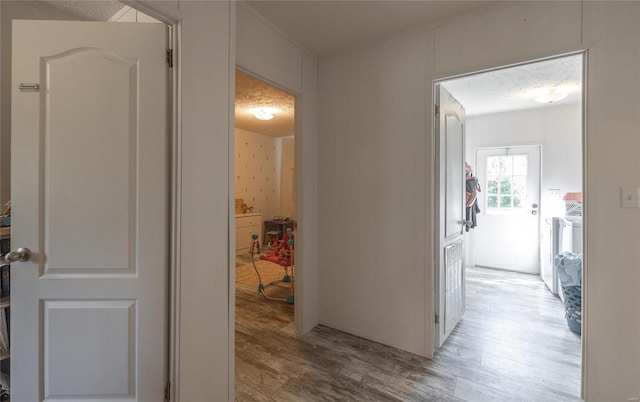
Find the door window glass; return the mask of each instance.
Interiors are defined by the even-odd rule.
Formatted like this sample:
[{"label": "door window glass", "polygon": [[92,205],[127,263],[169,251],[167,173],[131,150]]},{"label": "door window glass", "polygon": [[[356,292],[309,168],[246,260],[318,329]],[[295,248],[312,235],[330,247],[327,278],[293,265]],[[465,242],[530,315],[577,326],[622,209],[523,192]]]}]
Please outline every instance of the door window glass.
[{"label": "door window glass", "polygon": [[491,213],[523,212],[525,206],[528,157],[526,154],[514,154],[512,155],[487,156],[486,161],[486,182],[485,187],[487,192],[485,209]]}]

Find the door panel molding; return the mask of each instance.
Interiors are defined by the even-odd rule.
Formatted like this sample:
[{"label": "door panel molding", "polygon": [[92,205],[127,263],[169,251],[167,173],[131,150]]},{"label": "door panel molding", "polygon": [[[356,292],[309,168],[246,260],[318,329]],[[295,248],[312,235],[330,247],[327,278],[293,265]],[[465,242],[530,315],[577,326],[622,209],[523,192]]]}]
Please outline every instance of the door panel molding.
[{"label": "door panel molding", "polygon": [[[138,190],[138,154],[137,145],[139,141],[139,67],[137,59],[125,57],[105,49],[90,47],[79,47],[56,55],[41,57],[41,89],[43,93],[43,104],[40,109],[42,125],[41,151],[44,159],[41,165],[42,223],[41,249],[46,257],[40,260],[41,277],[51,278],[103,276],[101,277],[137,276]],[[92,113],[92,109],[113,108],[113,115],[129,117],[114,119],[104,116],[108,121],[95,120],[101,115]],[[91,196],[91,201],[79,197],[61,202],[67,192]],[[82,103],[72,109],[68,107],[68,98],[83,99]],[[77,118],[88,114],[95,116],[90,121]],[[85,132],[80,136],[70,136],[74,129]],[[68,227],[83,227],[84,231],[68,231]],[[76,168],[78,162],[89,168],[80,170]],[[119,213],[105,213],[106,206]],[[108,172],[100,167],[111,165]],[[58,251],[76,249],[74,253]],[[123,180],[114,181],[115,175]],[[86,124],[81,129],[76,124]],[[72,121],[75,128],[69,129]],[[102,127],[109,127],[108,132]]]}]

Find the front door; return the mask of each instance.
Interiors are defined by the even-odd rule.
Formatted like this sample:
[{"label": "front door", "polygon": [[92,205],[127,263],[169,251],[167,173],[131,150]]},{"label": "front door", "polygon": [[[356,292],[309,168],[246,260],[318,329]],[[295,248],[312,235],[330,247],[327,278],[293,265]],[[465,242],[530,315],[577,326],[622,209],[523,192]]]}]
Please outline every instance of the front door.
[{"label": "front door", "polygon": [[464,152],[465,112],[461,104],[440,85],[436,85],[436,152],[438,153],[437,190],[436,210],[438,215],[438,240],[437,244],[438,266],[435,279],[436,297],[436,345],[440,347],[460,320],[465,310],[465,278],[463,266],[464,246],[463,230],[465,223],[464,211],[465,201]]},{"label": "front door", "polygon": [[540,146],[522,146],[520,147],[482,149],[476,150],[477,175],[483,189],[478,194],[478,204],[481,210],[480,222],[475,229],[475,265],[479,266],[511,270],[528,273],[539,273],[539,258],[540,242],[539,238],[540,182]]},{"label": "front door", "polygon": [[166,26],[158,24],[32,21],[13,21],[12,106],[12,248],[25,247],[33,252],[29,260],[11,264],[11,396],[16,401],[90,400],[95,401],[162,401],[167,377],[168,229],[168,143],[166,113]]}]

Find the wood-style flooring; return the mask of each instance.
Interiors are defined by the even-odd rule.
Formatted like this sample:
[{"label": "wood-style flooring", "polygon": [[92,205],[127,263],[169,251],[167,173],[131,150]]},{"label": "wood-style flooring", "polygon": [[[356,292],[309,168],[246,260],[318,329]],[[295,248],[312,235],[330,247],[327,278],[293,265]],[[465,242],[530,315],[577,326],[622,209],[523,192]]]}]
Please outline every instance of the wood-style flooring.
[{"label": "wood-style flooring", "polygon": [[293,306],[282,303],[265,301],[253,288],[238,283],[236,289],[236,401],[537,401],[580,401],[580,337],[567,329],[562,302],[550,293],[538,276],[478,268],[467,268],[467,304],[465,316],[432,360],[322,326],[317,327],[302,337],[295,337],[293,322]]}]

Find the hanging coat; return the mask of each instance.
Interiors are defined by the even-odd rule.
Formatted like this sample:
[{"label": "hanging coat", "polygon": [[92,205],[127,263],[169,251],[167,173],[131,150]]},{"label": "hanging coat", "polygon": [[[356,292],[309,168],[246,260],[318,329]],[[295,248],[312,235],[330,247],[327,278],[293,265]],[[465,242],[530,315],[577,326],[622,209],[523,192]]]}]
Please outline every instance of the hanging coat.
[{"label": "hanging coat", "polygon": [[477,204],[477,193],[481,191],[478,181],[476,177],[471,176],[466,179],[466,204],[465,202],[466,210],[465,218],[466,222],[466,231],[468,232],[470,228],[473,228],[477,226],[477,214],[480,210]]}]

